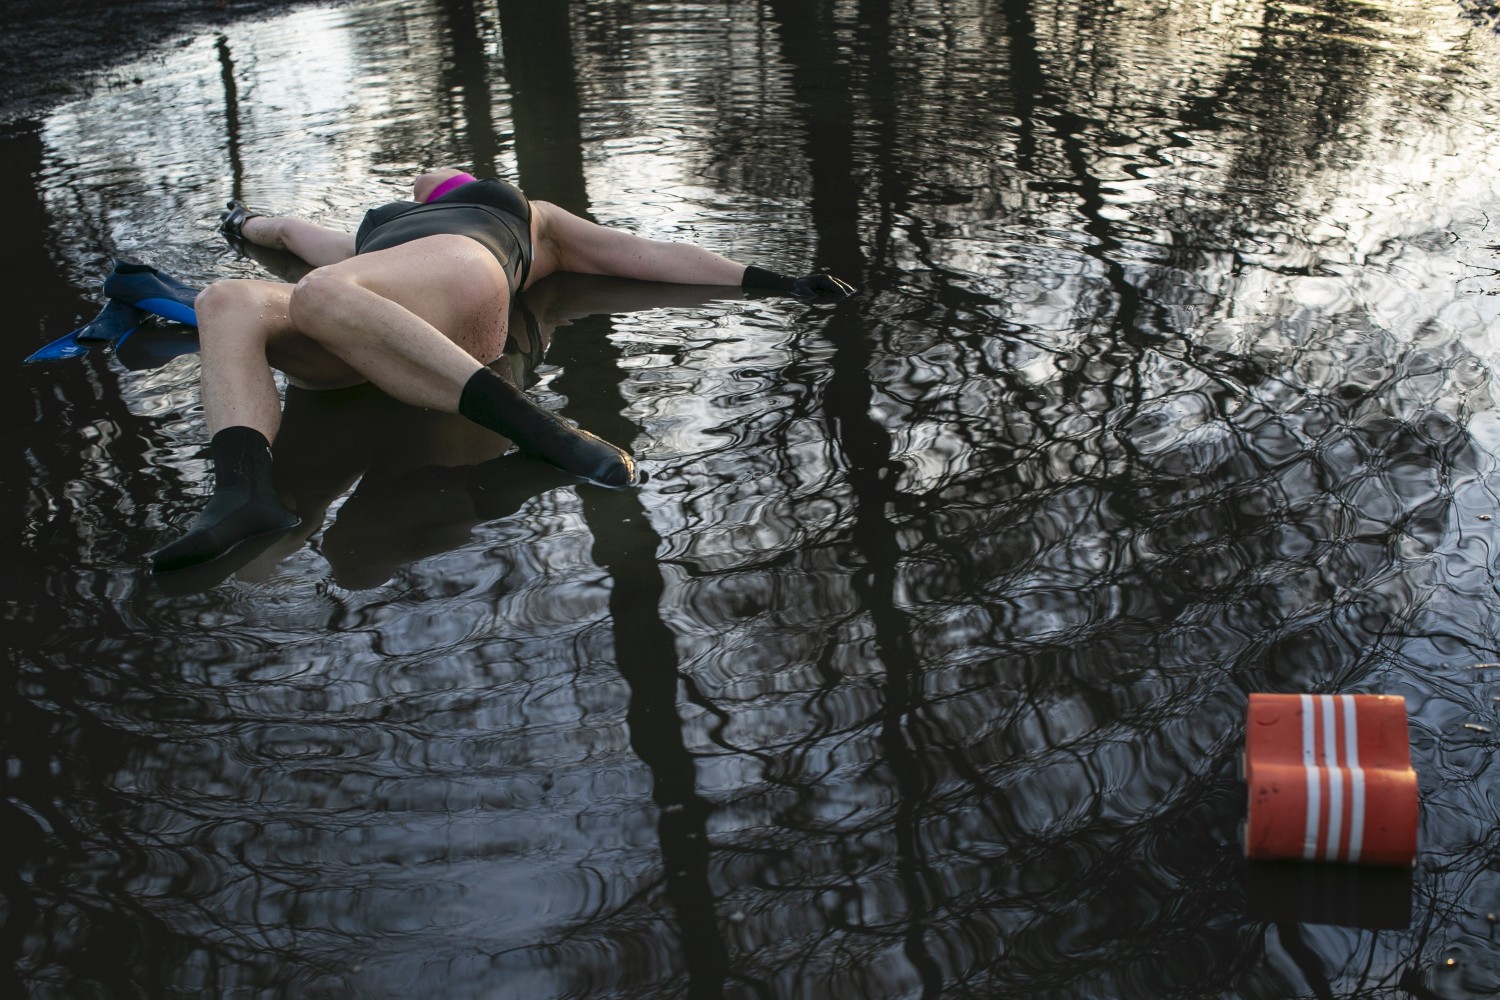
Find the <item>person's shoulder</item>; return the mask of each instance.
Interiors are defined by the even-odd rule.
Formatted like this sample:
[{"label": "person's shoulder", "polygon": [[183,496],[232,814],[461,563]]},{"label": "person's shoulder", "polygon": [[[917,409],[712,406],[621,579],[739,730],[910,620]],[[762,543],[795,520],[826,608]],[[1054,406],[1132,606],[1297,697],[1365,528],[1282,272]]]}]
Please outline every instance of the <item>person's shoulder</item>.
[{"label": "person's shoulder", "polygon": [[374,224],[385,221],[421,207],[419,203],[412,201],[395,201],[367,210],[365,220]]},{"label": "person's shoulder", "polygon": [[419,207],[418,203],[411,201],[397,201],[369,209],[366,213],[356,233],[356,245],[361,244],[371,231],[383,224],[407,212]]}]

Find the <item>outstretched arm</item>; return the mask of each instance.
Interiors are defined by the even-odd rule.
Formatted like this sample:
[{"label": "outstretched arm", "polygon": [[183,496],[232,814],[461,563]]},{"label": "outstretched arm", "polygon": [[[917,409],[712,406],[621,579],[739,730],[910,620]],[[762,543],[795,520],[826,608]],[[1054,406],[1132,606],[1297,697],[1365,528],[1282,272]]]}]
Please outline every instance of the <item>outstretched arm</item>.
[{"label": "outstretched arm", "polygon": [[348,259],[355,255],[355,239],[353,234],[320,226],[297,218],[265,216],[251,213],[239,201],[231,201],[220,219],[220,231],[232,241],[243,240],[259,246],[288,252],[316,268]]},{"label": "outstretched arm", "polygon": [[290,252],[315,268],[343,261],[355,255],[355,239],[352,233],[325,228],[301,219],[263,216],[254,216],[247,220],[242,229],[244,238],[257,245]]},{"label": "outstretched arm", "polygon": [[555,272],[604,275],[660,282],[764,288],[804,298],[844,298],[854,290],[831,275],[819,274],[800,279],[785,278],[765,270],[740,263],[694,244],[652,240],[593,223],[548,203],[533,200],[535,253],[530,282],[534,282]]},{"label": "outstretched arm", "polygon": [[535,255],[532,271],[533,281],[556,271],[623,277],[651,281],[711,285],[740,285],[747,266],[693,244],[658,241],[637,236],[588,221],[548,203],[533,200]]}]

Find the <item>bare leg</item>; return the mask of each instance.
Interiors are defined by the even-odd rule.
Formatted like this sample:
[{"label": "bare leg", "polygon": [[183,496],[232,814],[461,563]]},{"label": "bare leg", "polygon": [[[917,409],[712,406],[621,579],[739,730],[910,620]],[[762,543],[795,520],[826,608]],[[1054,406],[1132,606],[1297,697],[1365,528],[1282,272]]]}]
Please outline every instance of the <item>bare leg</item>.
[{"label": "bare leg", "polygon": [[417,406],[458,413],[513,440],[518,446],[576,475],[611,485],[627,485],[635,476],[630,456],[540,407],[480,361],[498,357],[504,348],[509,307],[509,284],[495,259],[475,242],[458,236],[437,236],[315,269],[295,286],[234,280],[210,286],[198,299],[205,418],[213,435],[216,492],[186,534],[155,554],[157,571],[176,570],[218,559],[253,539],[276,536],[295,526],[298,519],[277,501],[270,480],[270,444],[280,425],[279,398],[267,363],[273,363],[302,385],[325,388],[369,381],[397,398]]},{"label": "bare leg", "polygon": [[237,549],[252,558],[259,549],[243,544],[256,539],[273,541],[298,524],[298,517],[281,505],[272,485],[270,444],[280,426],[280,401],[267,359],[327,386],[356,383],[363,379],[292,328],[287,307],[293,286],[261,281],[228,281],[209,286],[194,303],[199,319],[203,401],[215,471],[215,493],[185,534],[153,555],[153,567],[159,572],[182,570],[218,559]]},{"label": "bare leg", "polygon": [[292,326],[364,378],[394,396],[413,405],[456,413],[464,383],[485,363],[499,356],[504,348],[509,307],[509,286],[495,258],[473,241],[459,236],[435,236],[384,251],[360,256],[309,272],[291,292],[287,310]]},{"label": "bare leg", "polygon": [[285,304],[291,287],[258,282],[243,281],[214,284],[200,294],[195,304],[200,326],[201,390],[207,427],[211,435],[228,426],[243,425],[256,429],[269,441],[274,440],[280,423],[280,399],[267,362],[267,343],[275,325],[290,330]]},{"label": "bare leg", "polygon": [[634,463],[622,450],[576,428],[528,399],[521,391],[479,363],[499,356],[504,345],[510,298],[506,277],[494,257],[472,240],[457,236],[434,236],[313,271],[292,290],[288,314],[295,328],[386,392],[413,405],[458,413],[513,440],[520,448],[578,476],[621,487],[634,480]]},{"label": "bare leg", "polygon": [[270,365],[289,373],[297,383],[312,388],[340,388],[360,383],[365,378],[296,331],[287,313],[293,285],[260,281],[225,281],[209,286],[194,303],[200,326],[201,388],[206,420],[210,434],[233,425],[250,426],[272,441],[279,427],[281,408]]}]

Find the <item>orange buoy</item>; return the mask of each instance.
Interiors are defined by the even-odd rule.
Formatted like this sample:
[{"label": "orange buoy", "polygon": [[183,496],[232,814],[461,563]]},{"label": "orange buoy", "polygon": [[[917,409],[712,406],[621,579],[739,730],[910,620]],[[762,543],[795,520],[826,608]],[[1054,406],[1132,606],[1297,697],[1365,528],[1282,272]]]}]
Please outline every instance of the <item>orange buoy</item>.
[{"label": "orange buoy", "polygon": [[1418,814],[1417,777],[1411,765],[1404,698],[1385,695],[1250,694],[1244,764],[1249,798],[1244,850],[1250,859],[1294,859],[1370,865],[1410,865],[1415,858]]}]

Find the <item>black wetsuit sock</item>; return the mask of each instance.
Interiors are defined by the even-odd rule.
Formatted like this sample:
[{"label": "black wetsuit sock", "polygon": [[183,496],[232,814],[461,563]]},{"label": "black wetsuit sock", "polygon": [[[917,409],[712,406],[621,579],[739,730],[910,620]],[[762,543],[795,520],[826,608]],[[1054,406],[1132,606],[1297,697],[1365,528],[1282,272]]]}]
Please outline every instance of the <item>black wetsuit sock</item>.
[{"label": "black wetsuit sock", "polygon": [[742,277],[742,288],[749,289],[762,289],[774,291],[786,294],[793,294],[796,283],[796,279],[776,273],[766,269],[752,265],[747,267]]},{"label": "black wetsuit sock", "polygon": [[260,432],[246,426],[232,426],[221,430],[212,438],[211,447],[215,469],[215,487],[212,497],[185,534],[153,555],[153,566],[156,572],[167,572],[200,564],[221,556],[243,541],[296,526],[300,520],[277,501],[271,478],[271,453],[269,443]]},{"label": "black wetsuit sock", "polygon": [[464,385],[459,404],[460,415],[512,439],[522,451],[551,463],[567,472],[605,485],[618,487],[629,485],[635,478],[635,464],[627,453],[595,436],[573,426],[556,414],[538,405],[520,390],[491,369],[481,367]]}]

